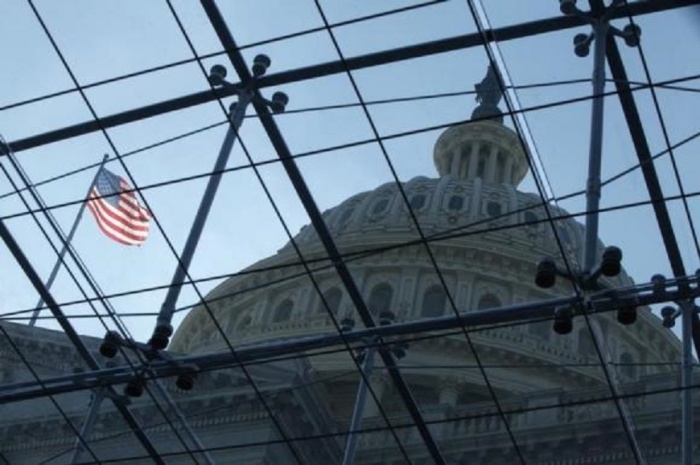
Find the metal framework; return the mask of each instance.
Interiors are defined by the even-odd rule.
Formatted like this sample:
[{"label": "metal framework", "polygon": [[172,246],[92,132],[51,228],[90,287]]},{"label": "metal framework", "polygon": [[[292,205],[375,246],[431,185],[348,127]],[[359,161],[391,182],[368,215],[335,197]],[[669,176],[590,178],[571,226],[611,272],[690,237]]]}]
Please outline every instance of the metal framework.
[{"label": "metal framework", "polygon": [[[240,369],[272,420],[283,443],[297,463],[304,463],[295,442],[303,439],[285,430],[248,372],[248,366],[280,358],[311,356],[317,351],[332,349],[349,351],[364,347],[369,354],[364,364],[355,361],[361,380],[355,414],[349,431],[344,463],[353,463],[357,435],[367,392],[377,401],[368,379],[376,352],[410,416],[410,426],[417,429],[425,450],[435,464],[447,463],[441,449],[424,416],[389,346],[403,338],[438,331],[459,330],[471,346],[471,331],[484,326],[514,324],[553,319],[561,306],[576,309],[574,313],[587,321],[589,315],[635,306],[675,302],[681,307],[684,349],[682,445],[683,465],[692,465],[692,340],[696,354],[700,353],[700,318],[692,301],[700,295],[697,275],[689,277],[625,66],[615,41],[597,24],[593,122],[602,122],[604,71],[603,58],[607,61],[667,255],[674,277],[661,287],[654,283],[610,291],[584,292],[577,282],[572,283],[574,294],[570,297],[479,311],[459,309],[448,292],[452,316],[380,326],[371,313],[360,288],[323,217],[319,205],[270,110],[270,102],[261,95],[268,88],[334,75],[347,75],[405,202],[410,204],[353,76],[355,71],[458,50],[484,46],[492,64],[496,61],[489,45],[580,27],[586,19],[575,15],[553,17],[493,29],[481,27],[474,1],[468,1],[478,32],[350,58],[345,57],[319,2],[315,3],[339,58],[333,61],[266,75],[252,75],[241,50],[214,0],[201,0],[201,5],[221,47],[237,75],[239,81],[99,118],[53,39],[32,1],[28,2],[93,115],[92,120],[0,144],[4,156],[101,131],[122,164],[127,169],[108,134],[108,129],[212,102],[222,105],[225,98],[238,95],[238,104],[226,117],[229,129],[184,252],[178,255],[158,222],[178,265],[149,347],[131,342],[129,334],[121,334],[136,349],[140,366],[103,367],[91,353],[13,235],[0,217],[0,237],[32,284],[58,324],[90,370],[82,373],[0,386],[0,404],[47,397],[65,393],[92,390],[93,400],[76,441],[72,462],[76,463],[84,452],[94,453],[88,448],[90,433],[103,398],[109,398],[154,463],[166,463],[158,449],[113,386],[133,381],[137,371],[142,382],[154,385],[187,433],[193,448],[178,435],[184,449],[196,463],[195,453],[202,453],[206,463],[215,463],[157,378],[182,375],[184,367],[195,366],[200,372],[234,367]],[[322,244],[326,259],[338,276],[364,328],[344,332],[325,301],[310,266],[296,244],[261,176],[255,171],[260,182],[336,328],[335,333],[234,348],[188,270],[234,141],[240,138],[239,130],[249,104],[252,108]],[[164,330],[172,320],[183,283],[192,285],[230,350],[221,354],[173,356],[163,353],[173,329]],[[591,171],[597,173],[586,210],[588,239],[583,254],[583,270],[592,271],[597,238],[600,185],[600,160],[601,128],[592,130]],[[614,2],[609,8],[609,19],[628,19],[694,5],[693,0]],[[477,364],[496,408],[493,413],[506,427],[515,455],[523,465],[527,463],[480,359],[472,345]],[[637,464],[646,463],[632,424],[619,406],[623,396],[609,376],[611,399],[616,402]],[[413,209],[407,207],[442,287],[448,289],[426,235],[422,231]],[[384,423],[407,461],[411,460],[396,430],[408,426],[396,424],[382,411]],[[166,2],[193,54],[201,69],[204,57],[198,56],[172,4]],[[589,0],[592,12],[602,12],[606,7],[602,0]],[[58,253],[61,264],[73,235],[74,227]],[[50,210],[35,194],[35,200],[44,214]],[[517,111],[509,100],[508,114],[512,117]],[[544,206],[549,201],[538,183]],[[551,213],[548,220],[557,236]],[[94,294],[101,296],[101,290],[93,285]],[[524,136],[520,134],[524,148],[528,149]],[[686,202],[687,217],[694,231]],[[595,347],[604,362],[598,342]],[[667,151],[673,152],[666,136]],[[252,159],[243,145],[252,167]]]}]

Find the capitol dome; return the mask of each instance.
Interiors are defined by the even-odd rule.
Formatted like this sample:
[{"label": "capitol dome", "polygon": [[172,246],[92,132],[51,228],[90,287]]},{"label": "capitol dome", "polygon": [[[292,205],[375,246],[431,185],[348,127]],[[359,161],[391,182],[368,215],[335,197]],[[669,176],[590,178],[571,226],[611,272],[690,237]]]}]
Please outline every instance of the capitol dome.
[{"label": "capitol dome", "polygon": [[[439,178],[416,177],[401,185],[388,183],[368,192],[359,193],[323,213],[324,220],[374,318],[382,311],[392,311],[399,322],[469,311],[572,295],[572,285],[561,278],[553,289],[539,289],[534,283],[535,265],[542,258],[567,256],[567,261],[575,267],[584,227],[555,205],[543,205],[539,196],[515,189],[529,169],[518,135],[498,121],[488,120],[451,127],[438,139],[433,155]],[[255,264],[219,285],[205,299],[230,341],[237,346],[337,331],[333,320],[358,317],[312,226],[306,226],[278,253]],[[472,330],[471,339],[482,363],[510,368],[490,371],[492,387],[505,396],[546,390],[601,386],[606,380],[588,327],[578,318],[570,335],[558,335],[551,330],[551,321]],[[604,351],[618,366],[621,379],[631,381],[643,375],[665,372],[673,368],[655,362],[678,358],[678,342],[646,308],[639,308],[637,322],[627,327],[617,322],[614,314],[597,316],[604,339]],[[406,372],[406,379],[425,404],[450,405],[489,399],[482,375],[476,370],[434,369]],[[410,343],[409,361],[420,366],[454,366],[475,361],[472,349],[462,332]],[[226,351],[226,346],[206,309],[201,304],[191,311],[177,330],[171,346],[174,351],[200,353]],[[346,354],[309,358],[314,371],[334,374],[355,366]],[[357,381],[327,384],[328,391],[349,401],[336,403],[341,414],[348,414]],[[624,271],[614,278],[604,278],[603,283],[618,288],[634,284]],[[561,248],[547,217],[563,218],[554,222]],[[376,389],[380,394],[390,384],[379,381]],[[313,272],[313,282],[308,276],[305,266]],[[300,262],[297,250],[303,255],[305,263]],[[428,241],[430,254],[421,237]]]}]

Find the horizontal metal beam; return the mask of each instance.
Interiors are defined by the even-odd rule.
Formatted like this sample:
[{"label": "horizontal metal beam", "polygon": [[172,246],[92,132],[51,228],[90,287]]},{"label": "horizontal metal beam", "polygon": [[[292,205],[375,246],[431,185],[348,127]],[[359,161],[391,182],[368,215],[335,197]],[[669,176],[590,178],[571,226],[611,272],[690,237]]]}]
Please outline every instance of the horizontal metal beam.
[{"label": "horizontal metal beam", "polygon": [[[340,60],[305,67],[265,76],[257,80],[259,88],[282,85],[344,72],[348,69],[357,70],[442,53],[470,48],[482,45],[482,35],[478,32],[349,58],[344,63]],[[233,95],[232,89],[218,93],[207,90],[103,117],[98,121],[89,121],[12,141],[9,145],[15,153],[56,142],[137,121],[215,101],[217,97]],[[486,30],[485,35],[489,41],[505,41],[577,27],[585,23],[579,18],[556,15],[555,17],[508,26]],[[615,18],[648,14],[697,4],[697,0],[680,0],[672,1],[652,0],[631,3],[627,6],[618,7],[613,16]]]},{"label": "horizontal metal beam", "polygon": [[[449,331],[465,327],[473,330],[485,326],[504,324],[526,323],[551,319],[556,308],[567,306],[577,307],[584,300],[576,296],[571,296],[508,306],[492,309],[463,312],[459,314],[376,327],[357,329],[342,334],[332,333],[244,346],[237,349],[235,358],[230,352],[202,355],[177,356],[173,354],[166,360],[154,360],[149,367],[149,373],[156,378],[176,376],[180,374],[183,366],[196,366],[203,372],[269,362],[279,358],[302,354],[306,352],[344,346],[345,342],[365,345],[365,341],[392,337],[396,338],[436,331]],[[71,375],[43,379],[41,384],[31,381],[0,386],[0,404],[95,388],[128,382],[134,376],[132,367],[123,366],[107,369],[88,371]],[[606,290],[588,296],[591,306],[588,315],[608,313],[623,307],[642,306],[679,301],[700,297],[698,278],[685,281],[692,286],[679,287],[677,281],[669,280],[663,292],[652,292],[652,284],[643,284],[624,290]]]}]

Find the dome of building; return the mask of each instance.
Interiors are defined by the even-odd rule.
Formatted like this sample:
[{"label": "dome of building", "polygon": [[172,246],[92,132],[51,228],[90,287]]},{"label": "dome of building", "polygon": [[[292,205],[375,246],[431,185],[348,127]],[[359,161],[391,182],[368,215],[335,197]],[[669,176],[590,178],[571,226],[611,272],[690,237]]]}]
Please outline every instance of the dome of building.
[{"label": "dome of building", "polygon": [[[515,189],[528,171],[527,160],[517,135],[498,121],[480,121],[446,129],[435,145],[434,160],[440,178],[416,177],[403,184],[390,183],[356,195],[323,213],[323,218],[373,316],[387,310],[393,312],[399,322],[412,320],[571,295],[573,286],[561,278],[552,289],[540,289],[534,284],[535,264],[544,257],[565,257],[574,268],[583,238],[583,227],[557,205],[544,205],[539,196]],[[228,347],[209,314],[210,310],[235,346],[336,331],[335,320],[358,317],[313,227],[307,225],[282,249],[222,283],[206,297],[209,309],[200,304],[189,313],[174,335],[171,350],[191,353],[218,352]],[[474,361],[474,349],[483,363],[510,365],[509,370],[494,370],[492,383],[497,390],[514,395],[546,389],[600,385],[605,382],[603,370],[595,366],[599,356],[587,325],[578,318],[570,335],[554,334],[551,321],[472,330],[472,346],[461,332],[412,343],[409,355],[412,364],[444,366]],[[621,363],[620,376],[629,380],[670,369],[661,365],[634,366],[637,361],[653,362],[672,359],[678,352],[677,341],[646,308],[639,308],[637,322],[627,327],[617,322],[614,314],[597,316],[604,339],[604,354]],[[477,370],[467,370],[457,375],[451,370],[433,369],[406,375],[412,386],[429,402],[456,404],[462,399],[487,399],[483,378]],[[347,356],[312,357],[313,369],[323,372],[338,372],[354,366]],[[618,288],[634,284],[624,271],[614,278],[603,278],[604,285]],[[355,385],[328,387],[335,392],[353,392]],[[548,218],[560,218],[552,228]],[[445,380],[457,380],[445,388]]]}]

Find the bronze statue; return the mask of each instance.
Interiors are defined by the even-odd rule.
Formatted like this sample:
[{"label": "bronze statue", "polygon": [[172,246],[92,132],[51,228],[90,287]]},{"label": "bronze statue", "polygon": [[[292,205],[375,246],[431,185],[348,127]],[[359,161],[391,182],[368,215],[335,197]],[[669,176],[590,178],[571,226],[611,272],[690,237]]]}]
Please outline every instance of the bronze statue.
[{"label": "bronze statue", "polygon": [[494,65],[490,64],[488,68],[487,73],[483,80],[479,83],[475,84],[476,96],[476,101],[480,103],[474,110],[472,114],[472,119],[479,119],[492,118],[502,122],[502,113],[498,106],[503,94],[499,81],[497,71]]}]

